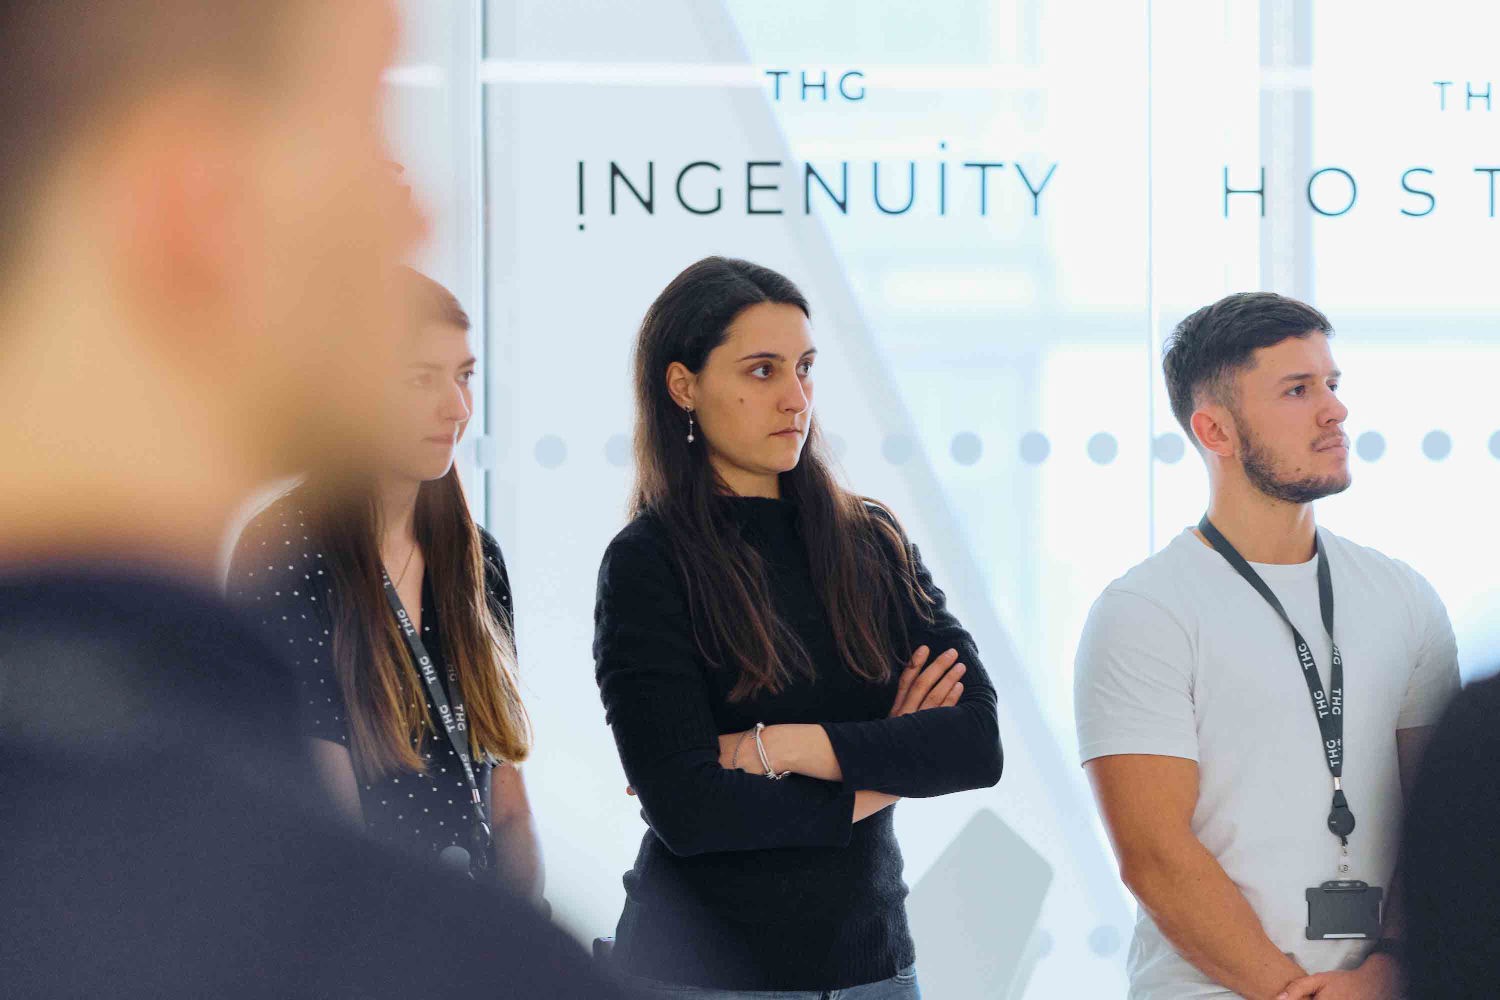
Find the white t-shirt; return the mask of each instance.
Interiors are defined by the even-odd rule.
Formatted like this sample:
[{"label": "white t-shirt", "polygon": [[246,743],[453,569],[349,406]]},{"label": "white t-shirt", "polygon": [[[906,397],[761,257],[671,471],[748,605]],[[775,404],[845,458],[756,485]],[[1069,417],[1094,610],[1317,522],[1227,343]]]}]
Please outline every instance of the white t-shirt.
[{"label": "white t-shirt", "polygon": [[[1310,972],[1356,967],[1371,944],[1365,941],[1306,941],[1306,889],[1339,876],[1340,842],[1325,828],[1332,788],[1315,715],[1289,630],[1264,599],[1190,529],[1106,589],[1091,610],[1077,653],[1074,709],[1083,761],[1115,754],[1153,754],[1196,760],[1201,782],[1191,828],[1243,893],[1272,941]],[[1344,660],[1344,787],[1358,826],[1350,838],[1351,876],[1388,889],[1397,851],[1402,804],[1395,731],[1433,725],[1459,685],[1456,644],[1446,610],[1433,588],[1409,566],[1320,529],[1330,564],[1335,602],[1335,630]],[[1128,958],[1132,1000],[1232,996],[1177,954],[1142,909]],[[1332,647],[1320,617],[1315,560],[1299,565],[1251,564],[1277,596],[1313,651],[1326,686]]]}]

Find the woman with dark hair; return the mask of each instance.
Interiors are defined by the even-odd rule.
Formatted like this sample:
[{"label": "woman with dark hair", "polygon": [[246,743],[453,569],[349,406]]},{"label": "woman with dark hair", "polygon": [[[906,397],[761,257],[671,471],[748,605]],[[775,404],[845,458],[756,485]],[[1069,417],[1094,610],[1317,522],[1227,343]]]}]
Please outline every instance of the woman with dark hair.
[{"label": "woman with dark hair", "polygon": [[416,271],[404,270],[413,306],[406,364],[388,407],[385,444],[373,468],[356,480],[330,478],[317,470],[255,517],[238,541],[227,588],[271,633],[299,675],[303,723],[320,776],[340,808],[377,838],[504,883],[524,896],[540,897],[542,867],[519,765],[530,753],[530,728],[516,680],[511,595],[499,546],[472,518],[453,458],[472,412],[471,382],[477,365],[468,342],[469,320],[452,293]]},{"label": "woman with dark hair", "polygon": [[617,972],[643,996],[732,998],[771,991],[862,1000],[904,1000],[919,997],[892,806],[901,797],[933,796],[995,784],[1002,769],[995,695],[969,635],[955,619],[896,519],[884,506],[841,488],[830,470],[812,416],[810,306],[790,280],[749,262],[713,257],[695,263],[671,282],[646,313],[635,351],[636,481],[629,524],[609,545],[600,568],[596,609],[596,678],[628,780],[648,826],[632,871],[611,957]]}]

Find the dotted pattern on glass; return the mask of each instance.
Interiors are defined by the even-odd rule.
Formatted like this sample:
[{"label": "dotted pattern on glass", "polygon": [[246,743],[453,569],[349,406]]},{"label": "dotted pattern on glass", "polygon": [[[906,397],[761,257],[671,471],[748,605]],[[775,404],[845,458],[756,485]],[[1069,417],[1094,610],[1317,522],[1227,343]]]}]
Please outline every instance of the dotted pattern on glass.
[{"label": "dotted pattern on glass", "polygon": [[627,467],[631,460],[631,448],[629,439],[623,434],[615,434],[608,439],[605,446],[605,454],[606,460],[610,465],[621,468]]},{"label": "dotted pattern on glass", "polygon": [[1107,432],[1100,432],[1090,438],[1087,445],[1087,451],[1089,458],[1097,464],[1104,465],[1112,463],[1118,454],[1118,443],[1115,437]]},{"label": "dotted pattern on glass", "polygon": [[1033,431],[1027,433],[1021,437],[1019,445],[1021,459],[1028,464],[1037,465],[1045,461],[1050,456],[1051,446],[1047,437],[1039,432]]},{"label": "dotted pattern on glass", "polygon": [[1107,925],[1101,925],[1096,927],[1090,932],[1088,940],[1090,949],[1097,955],[1104,957],[1109,957],[1117,952],[1121,943],[1121,934],[1115,927]]},{"label": "dotted pattern on glass", "polygon": [[1167,464],[1175,464],[1184,457],[1186,447],[1182,437],[1174,432],[1168,432],[1157,436],[1153,443],[1153,454],[1156,459]]},{"label": "dotted pattern on glass", "polygon": [[1363,460],[1369,462],[1378,461],[1384,454],[1386,450],[1386,441],[1381,433],[1374,431],[1368,431],[1359,435],[1355,443],[1355,449],[1358,456]]},{"label": "dotted pattern on glass", "polygon": [[[960,431],[949,440],[949,454],[957,464],[972,467],[984,459],[984,441],[976,432]],[[1152,438],[1151,451],[1154,459],[1165,464],[1177,464],[1188,454],[1185,437],[1176,432],[1165,432]],[[558,468],[568,460],[567,443],[557,435],[546,435],[537,440],[532,451],[536,462],[545,468]],[[1039,465],[1050,459],[1052,446],[1048,436],[1032,430],[1022,435],[1018,443],[1018,456],[1024,464]],[[1102,431],[1090,436],[1084,448],[1092,463],[1103,466],[1112,464],[1119,456],[1119,440],[1113,433]],[[881,444],[881,455],[890,464],[903,465],[912,460],[917,450],[917,443],[908,435],[897,433],[885,437]],[[1388,442],[1382,433],[1372,430],[1360,433],[1353,441],[1353,452],[1364,462],[1373,463],[1382,459],[1388,450]],[[1428,432],[1420,442],[1421,453],[1430,461],[1443,461],[1452,455],[1454,447],[1452,435],[1438,428]],[[602,454],[607,463],[618,468],[627,468],[633,460],[630,438],[624,434],[614,434],[605,441]],[[825,446],[834,458],[843,459],[849,452],[848,441],[840,435],[828,433],[823,435]],[[1500,460],[1500,431],[1495,431],[1487,440],[1486,447],[1492,457]]]},{"label": "dotted pattern on glass", "polygon": [[902,465],[911,459],[915,450],[912,440],[907,436],[900,434],[894,434],[886,437],[882,445],[882,453],[887,462],[894,465]]},{"label": "dotted pattern on glass", "polygon": [[567,448],[565,442],[559,437],[555,435],[547,435],[538,440],[534,449],[534,454],[537,462],[545,468],[557,468],[565,462],[567,457]]},{"label": "dotted pattern on glass", "polygon": [[962,465],[971,466],[977,463],[982,455],[982,443],[978,435],[968,431],[964,431],[954,436],[950,445],[950,452],[954,460]]}]

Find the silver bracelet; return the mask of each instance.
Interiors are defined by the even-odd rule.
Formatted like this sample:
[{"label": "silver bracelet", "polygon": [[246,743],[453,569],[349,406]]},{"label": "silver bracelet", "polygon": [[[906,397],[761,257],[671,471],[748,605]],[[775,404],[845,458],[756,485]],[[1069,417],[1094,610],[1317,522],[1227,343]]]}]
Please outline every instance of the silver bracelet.
[{"label": "silver bracelet", "polygon": [[753,730],[753,734],[758,754],[765,771],[765,777],[774,780],[778,780],[784,778],[792,773],[790,770],[777,773],[771,765],[769,758],[765,750],[761,732],[766,728],[764,722],[757,722]]},{"label": "silver bracelet", "polygon": [[752,734],[749,730],[741,733],[736,743],[731,759],[731,769],[737,769],[737,765],[738,755],[745,739]]}]

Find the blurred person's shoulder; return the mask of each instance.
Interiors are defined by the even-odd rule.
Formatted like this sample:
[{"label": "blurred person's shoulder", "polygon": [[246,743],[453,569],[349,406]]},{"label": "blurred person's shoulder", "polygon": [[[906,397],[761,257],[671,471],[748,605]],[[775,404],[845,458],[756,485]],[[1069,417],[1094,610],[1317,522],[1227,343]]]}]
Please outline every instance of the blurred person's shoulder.
[{"label": "blurred person's shoulder", "polygon": [[89,565],[74,563],[0,569],[0,675],[5,693],[0,699],[0,732],[85,755],[142,752],[177,741],[206,743],[205,752],[270,750],[275,755],[289,745],[293,689],[287,665],[252,626],[210,588],[146,566],[104,561]]},{"label": "blurred person's shoulder", "polygon": [[[184,754],[166,754],[154,760],[122,759],[81,771],[40,753],[0,746],[0,792],[17,805],[0,820],[7,848],[0,861],[0,938],[5,941],[7,995],[149,997],[412,997],[445,992],[522,997],[610,997],[580,945],[524,903],[448,872],[424,867],[344,828],[330,813],[305,808],[289,796],[272,794],[234,773]],[[177,794],[187,784],[195,794]]]},{"label": "blurred person's shoulder", "polygon": [[[1429,748],[1444,744],[1437,756],[1447,754],[1460,757],[1472,755],[1463,771],[1465,777],[1480,773],[1491,773],[1496,766],[1500,766],[1500,672],[1486,678],[1468,683],[1450,700],[1438,726],[1438,734]],[[1495,811],[1500,812],[1500,796],[1485,796]],[[1438,769],[1436,758],[1429,752],[1423,760],[1432,759],[1431,769]]]},{"label": "blurred person's shoulder", "polygon": [[1500,972],[1494,941],[1500,934],[1500,866],[1493,861],[1493,832],[1500,821],[1500,797],[1491,792],[1488,779],[1500,766],[1500,679],[1499,675],[1468,684],[1452,699],[1424,751],[1417,780],[1407,796],[1401,855],[1402,881],[1414,890],[1405,894],[1406,967],[1409,995],[1414,999],[1493,996]]},{"label": "blurred person's shoulder", "polygon": [[[1500,723],[1500,674],[1496,674],[1468,685],[1460,696],[1469,706],[1468,711],[1488,717],[1492,723]],[[1500,742],[1500,724],[1494,724],[1487,727],[1490,736]]]}]

